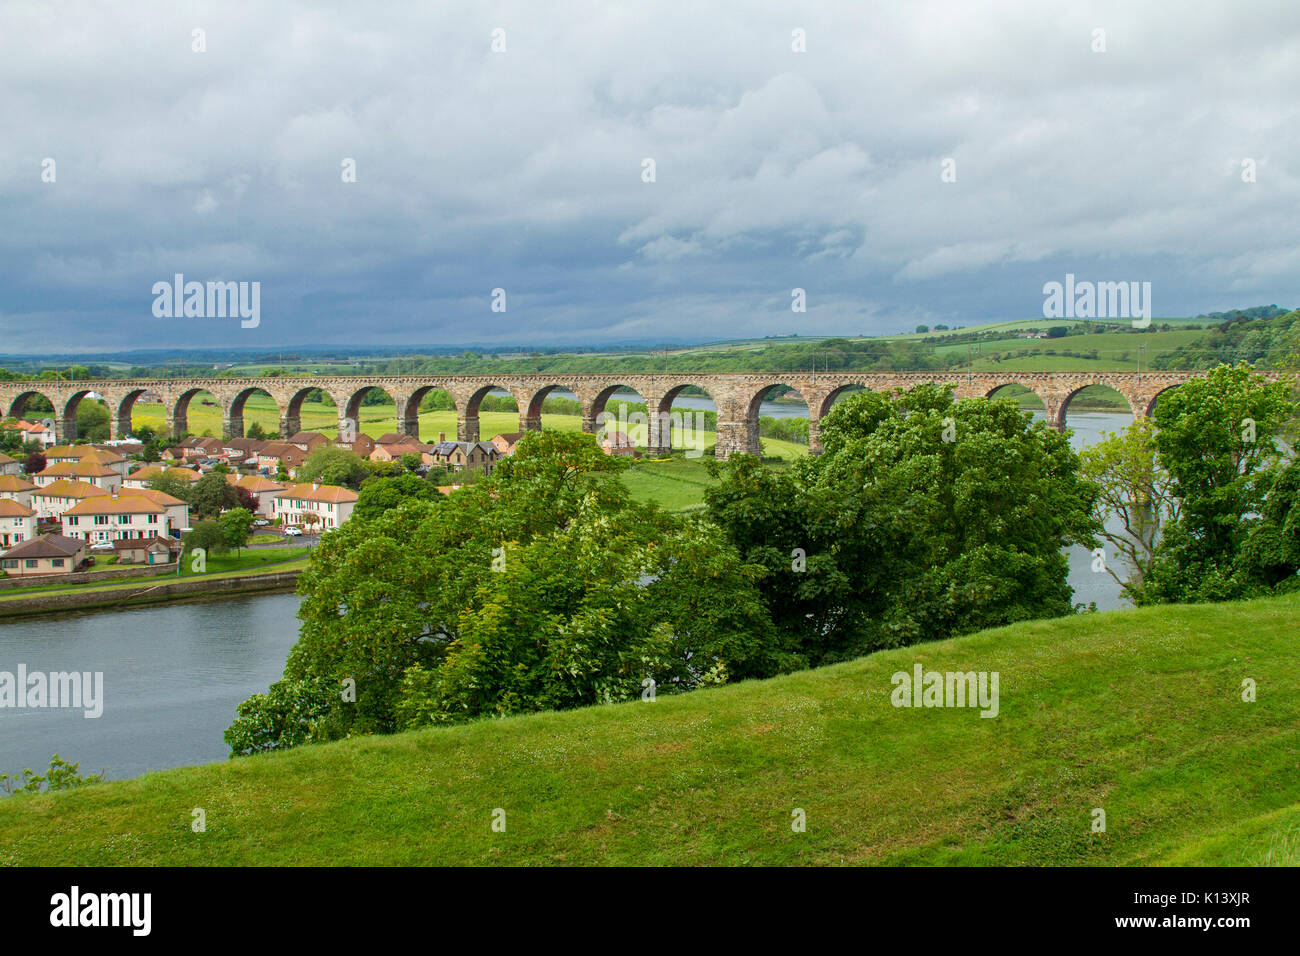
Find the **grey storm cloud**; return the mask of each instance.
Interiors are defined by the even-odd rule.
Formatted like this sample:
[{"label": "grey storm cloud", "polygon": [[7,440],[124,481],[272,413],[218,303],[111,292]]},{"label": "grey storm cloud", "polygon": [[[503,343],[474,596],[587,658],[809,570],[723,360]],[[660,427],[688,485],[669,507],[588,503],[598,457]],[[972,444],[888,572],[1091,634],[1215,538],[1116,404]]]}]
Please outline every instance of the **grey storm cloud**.
[{"label": "grey storm cloud", "polygon": [[[9,2],[0,7],[0,352],[322,344],[667,342],[778,334],[882,334],[934,319],[959,324],[1040,314],[1043,283],[1063,277],[1152,281],[1157,316],[1267,303],[1294,305],[1298,266],[1300,8],[1293,4],[852,2],[691,4],[535,2],[513,4]],[[256,329],[225,319],[155,319],[150,288],[179,272],[192,280],[260,281],[262,318]],[[808,312],[791,313],[792,288],[807,289]],[[506,289],[508,312],[490,312],[491,290]],[[344,159],[356,161],[356,183],[340,176]],[[44,160],[55,160],[55,182],[42,181]],[[643,182],[643,160],[654,160],[655,182]]]}]

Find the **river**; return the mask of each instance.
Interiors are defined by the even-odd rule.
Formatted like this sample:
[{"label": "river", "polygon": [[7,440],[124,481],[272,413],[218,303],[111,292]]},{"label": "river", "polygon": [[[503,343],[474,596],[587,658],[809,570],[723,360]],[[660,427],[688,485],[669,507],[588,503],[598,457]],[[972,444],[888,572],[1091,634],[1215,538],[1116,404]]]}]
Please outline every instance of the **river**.
[{"label": "river", "polygon": [[[82,773],[102,772],[111,779],[130,778],[149,771],[226,759],[228,752],[221,735],[235,717],[235,707],[253,693],[264,692],[282,673],[287,654],[297,638],[297,595],[281,593],[230,599],[32,618],[0,623],[0,671],[15,672],[21,663],[30,671],[103,671],[105,705],[102,717],[88,719],[78,710],[0,708],[0,772],[13,774],[28,766],[43,773],[53,752],[80,764]],[[1077,603],[1095,602],[1101,611],[1122,606],[1118,585],[1105,573],[1092,571],[1093,556],[1084,548],[1071,548],[1069,577]],[[1104,431],[1116,431],[1132,420],[1129,414],[1073,412],[1069,416],[1075,448],[1095,442]],[[762,414],[785,415],[804,413],[803,406],[765,402]],[[711,408],[708,398],[687,398],[677,404]]]}]

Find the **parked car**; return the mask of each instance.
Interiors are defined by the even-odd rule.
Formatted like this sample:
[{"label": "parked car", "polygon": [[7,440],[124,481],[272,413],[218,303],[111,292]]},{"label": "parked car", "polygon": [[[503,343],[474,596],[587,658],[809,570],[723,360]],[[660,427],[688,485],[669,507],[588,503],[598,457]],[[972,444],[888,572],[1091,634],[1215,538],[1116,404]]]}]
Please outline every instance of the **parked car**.
[{"label": "parked car", "polygon": [[301,536],[303,533],[302,529],[297,527],[286,527],[283,533],[288,536]]},{"label": "parked car", "polygon": [[262,518],[254,520],[253,524],[256,527],[263,527],[268,526],[272,523],[267,519]]},{"label": "parked car", "polygon": [[114,551],[114,547],[111,542],[103,541],[92,544],[90,550],[94,552],[109,552]]}]

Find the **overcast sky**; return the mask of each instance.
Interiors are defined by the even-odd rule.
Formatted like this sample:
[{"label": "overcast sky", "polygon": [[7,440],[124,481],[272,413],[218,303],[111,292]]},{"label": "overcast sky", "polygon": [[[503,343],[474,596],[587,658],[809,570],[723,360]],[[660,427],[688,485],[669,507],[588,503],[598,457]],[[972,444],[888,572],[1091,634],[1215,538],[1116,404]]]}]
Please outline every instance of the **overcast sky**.
[{"label": "overcast sky", "polygon": [[[860,334],[1042,315],[1043,283],[1065,278],[1150,281],[1157,317],[1263,304],[1300,305],[1300,3],[1276,2],[753,2],[300,3],[294,2],[2,2],[0,20],[0,352],[340,344],[684,342],[772,334]],[[260,281],[261,315],[256,329],[229,318],[155,318],[152,285],[178,273],[188,280]],[[791,312],[793,288],[806,289],[807,312]],[[492,312],[492,289],[505,289],[506,313]],[[356,160],[356,182],[343,182],[342,163]],[[642,181],[645,159],[654,159],[655,182]],[[505,52],[493,52],[494,30],[504,30]],[[1254,182],[1243,181],[1243,159],[1254,162]],[[949,158],[957,181],[942,181]]]}]

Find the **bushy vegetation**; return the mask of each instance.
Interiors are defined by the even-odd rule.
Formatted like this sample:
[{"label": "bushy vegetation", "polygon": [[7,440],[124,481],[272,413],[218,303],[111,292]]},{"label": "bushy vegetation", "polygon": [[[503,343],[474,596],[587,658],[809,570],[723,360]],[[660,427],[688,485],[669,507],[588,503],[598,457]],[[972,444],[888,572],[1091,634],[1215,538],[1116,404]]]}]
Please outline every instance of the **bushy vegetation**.
[{"label": "bushy vegetation", "polygon": [[1295,368],[1300,351],[1300,310],[1282,312],[1272,306],[1228,314],[1223,322],[1192,344],[1180,347],[1156,358],[1152,364],[1153,368],[1176,370],[1210,369],[1220,364],[1233,365],[1243,363],[1272,368]]},{"label": "bushy vegetation", "polygon": [[1152,422],[1140,421],[1084,451],[1085,473],[1102,487],[1098,516],[1119,515],[1119,528],[1101,531],[1124,561],[1106,567],[1137,603],[1199,602],[1242,598],[1295,587],[1300,564],[1300,514],[1296,510],[1297,464],[1288,463],[1279,437],[1296,416],[1289,381],[1270,382],[1248,367],[1221,366],[1160,397]]}]

